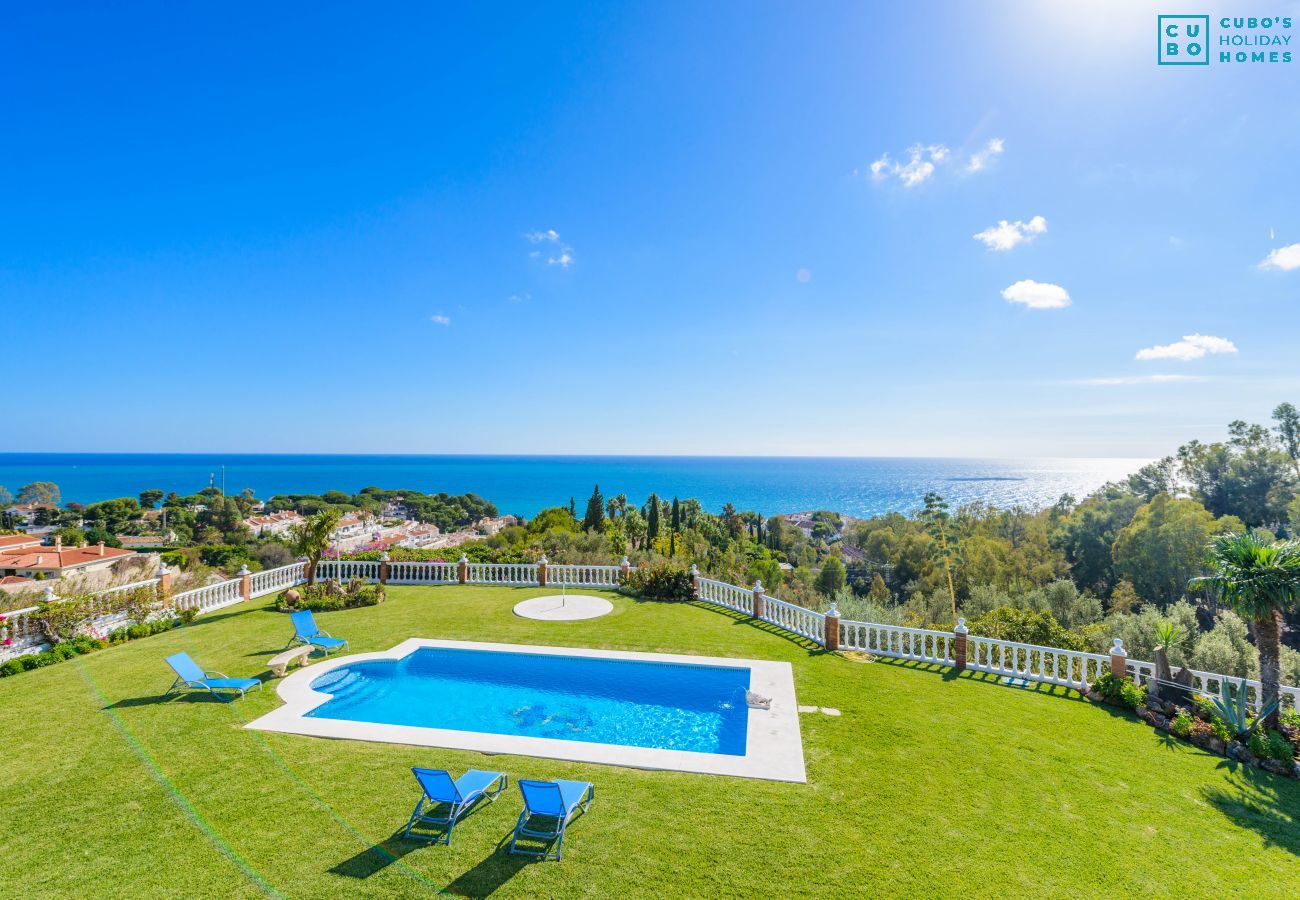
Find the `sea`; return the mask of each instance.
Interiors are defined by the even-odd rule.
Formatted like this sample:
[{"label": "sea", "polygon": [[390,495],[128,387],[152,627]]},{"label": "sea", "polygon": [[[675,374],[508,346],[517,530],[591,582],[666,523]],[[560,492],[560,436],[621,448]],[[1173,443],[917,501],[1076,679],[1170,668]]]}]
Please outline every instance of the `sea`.
[{"label": "sea", "polygon": [[1002,507],[1043,508],[1068,493],[1079,499],[1108,482],[1124,478],[1150,460],[1122,458],[1046,458],[1026,459],[622,456],[165,454],[163,454],[0,453],[0,484],[16,495],[22,485],[36,481],[53,481],[61,490],[62,502],[90,503],[155,488],[187,495],[213,485],[233,494],[250,487],[260,499],[290,493],[355,492],[366,486],[433,493],[475,493],[495,503],[501,512],[529,516],[548,506],[567,505],[573,497],[580,511],[597,484],[606,498],[622,493],[639,505],[652,491],[663,497],[697,498],[706,510],[716,512],[726,503],[767,515],[825,509],[856,517],[917,510],[929,490],[941,494],[953,507],[975,500]]}]

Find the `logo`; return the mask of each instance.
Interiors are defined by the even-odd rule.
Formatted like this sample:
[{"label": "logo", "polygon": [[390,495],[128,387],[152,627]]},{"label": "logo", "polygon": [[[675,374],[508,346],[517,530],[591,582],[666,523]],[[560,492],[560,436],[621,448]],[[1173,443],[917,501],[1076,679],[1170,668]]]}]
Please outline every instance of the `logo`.
[{"label": "logo", "polygon": [[1158,15],[1158,64],[1170,66],[1209,66],[1213,55],[1220,64],[1292,63],[1293,57],[1291,46],[1293,19],[1289,17],[1222,16],[1216,20],[1216,37],[1211,39],[1209,15]]},{"label": "logo", "polygon": [[1158,65],[1209,65],[1209,15],[1158,15]]}]

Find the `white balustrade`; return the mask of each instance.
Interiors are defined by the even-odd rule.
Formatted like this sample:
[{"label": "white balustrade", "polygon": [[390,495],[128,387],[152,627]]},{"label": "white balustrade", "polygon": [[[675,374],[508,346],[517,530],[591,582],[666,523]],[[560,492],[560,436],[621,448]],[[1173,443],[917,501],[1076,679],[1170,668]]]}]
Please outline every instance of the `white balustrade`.
[{"label": "white balustrade", "polygon": [[825,616],[810,609],[783,601],[765,595],[763,620],[783,628],[788,631],[814,641],[819,644],[825,644]]},{"label": "white balustrade", "polygon": [[538,583],[538,568],[537,564],[512,563],[468,563],[467,583],[493,585],[526,585]]},{"label": "white balustrade", "polygon": [[177,609],[193,609],[200,613],[241,602],[243,598],[241,590],[241,579],[236,578],[175,594],[171,600]]},{"label": "white balustrade", "polygon": [[698,589],[698,599],[710,603],[752,615],[753,611],[753,590],[738,587],[727,583],[700,577],[697,579]]},{"label": "white balustrade", "polygon": [[273,569],[260,571],[252,574],[250,584],[252,597],[257,597],[276,592],[293,586],[304,581],[305,564],[301,562],[296,562],[291,564]]},{"label": "white balustrade", "polygon": [[456,584],[459,580],[457,563],[440,561],[404,561],[389,563],[389,572],[388,583],[393,584]]},{"label": "white balustrade", "polygon": [[1110,657],[1105,655],[1025,644],[972,635],[967,636],[967,669],[1069,687],[1081,691],[1110,669]]},{"label": "white balustrade", "polygon": [[371,560],[335,560],[321,560],[317,567],[315,575],[317,581],[336,579],[342,582],[347,582],[356,579],[368,581],[378,581],[380,562]]},{"label": "white balustrade", "polygon": [[585,565],[547,565],[547,586],[556,585],[594,587],[617,587],[620,582],[620,566]]},{"label": "white balustrade", "polygon": [[949,665],[954,664],[953,645],[954,637],[953,633],[916,628],[868,623],[849,620],[840,620],[840,649],[861,651],[875,655]]}]

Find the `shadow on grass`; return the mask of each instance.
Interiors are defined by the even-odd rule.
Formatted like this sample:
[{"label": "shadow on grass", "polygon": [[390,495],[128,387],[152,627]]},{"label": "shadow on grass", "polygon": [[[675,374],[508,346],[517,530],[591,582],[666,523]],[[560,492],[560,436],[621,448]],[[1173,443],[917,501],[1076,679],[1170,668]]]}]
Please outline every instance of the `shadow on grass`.
[{"label": "shadow on grass", "polygon": [[[810,656],[822,655],[828,652],[824,647],[816,642],[792,633],[777,625],[756,619],[744,613],[702,601],[685,601],[685,605],[704,610],[730,618],[734,624],[746,626],[770,635],[781,638],[807,651]],[[636,602],[657,602],[639,600]]]},{"label": "shadow on grass", "polygon": [[509,854],[508,850],[510,838],[509,833],[499,841],[492,854],[482,860],[473,867],[460,875],[447,886],[446,891],[452,895],[470,897],[488,897],[502,887],[522,869],[532,864],[543,862],[540,858]]},{"label": "shadow on grass", "polygon": [[1208,803],[1239,827],[1254,831],[1269,845],[1278,847],[1296,856],[1300,856],[1300,819],[1300,791],[1292,780],[1240,764],[1233,760],[1225,759],[1216,767],[1234,773],[1235,777],[1221,785],[1203,788],[1202,793]]},{"label": "shadow on grass", "polygon": [[330,873],[357,879],[366,879],[400,860],[409,853],[422,847],[430,845],[430,841],[403,837],[405,825],[388,838],[360,852],[330,869]]},{"label": "shadow on grass", "polygon": [[228,699],[225,693],[218,695],[207,691],[197,690],[167,693],[151,696],[125,698],[102,708],[107,709],[123,709],[177,702],[186,703],[222,703],[237,702],[240,698],[236,695],[232,695],[234,699]]},{"label": "shadow on grass", "polygon": [[916,671],[939,675],[945,682],[959,679],[975,681],[1019,691],[1063,698],[1077,702],[1091,703],[1076,690],[1066,686],[1034,681],[1029,681],[1023,685],[1007,683],[1002,679],[1015,676],[1007,676],[968,669],[960,670],[943,664],[881,656],[876,656],[874,662],[896,668],[904,668]]}]

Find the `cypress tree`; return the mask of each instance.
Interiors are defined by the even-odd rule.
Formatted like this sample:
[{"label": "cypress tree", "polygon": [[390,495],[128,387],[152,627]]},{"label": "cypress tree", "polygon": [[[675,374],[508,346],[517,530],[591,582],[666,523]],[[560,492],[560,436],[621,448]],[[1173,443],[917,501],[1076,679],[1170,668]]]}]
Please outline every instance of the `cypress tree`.
[{"label": "cypress tree", "polygon": [[588,531],[601,530],[605,519],[604,501],[598,485],[595,485],[591,496],[588,502],[583,522],[583,528]]},{"label": "cypress tree", "polygon": [[672,501],[671,510],[671,528],[674,533],[679,532],[681,523],[680,514],[680,507],[678,498],[675,496]]},{"label": "cypress tree", "polygon": [[647,545],[651,543],[658,537],[660,529],[660,502],[656,494],[652,493],[647,502]]}]

